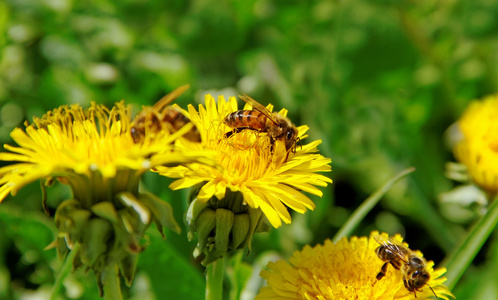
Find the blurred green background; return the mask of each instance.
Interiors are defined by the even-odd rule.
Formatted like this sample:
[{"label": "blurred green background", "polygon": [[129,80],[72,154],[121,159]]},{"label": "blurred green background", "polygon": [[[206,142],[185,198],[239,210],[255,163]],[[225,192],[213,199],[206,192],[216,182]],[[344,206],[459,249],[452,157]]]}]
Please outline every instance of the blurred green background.
[{"label": "blurred green background", "polygon": [[[117,1],[103,0],[2,0],[0,4],[0,143],[11,143],[9,133],[13,128],[62,104],[77,103],[87,106],[93,101],[110,105],[124,98],[137,112],[142,105],[151,105],[166,93],[183,84],[191,83],[191,89],[176,102],[185,108],[188,103],[202,103],[204,94],[232,96],[243,91],[264,104],[271,102],[278,108],[286,107],[295,125],[310,125],[310,140],[322,139],[321,153],[333,159],[332,185],[325,189],[323,198],[314,198],[318,209],[303,215],[293,214],[293,224],[255,236],[253,251],[248,256],[238,257],[243,263],[230,262],[226,287],[235,284],[243,299],[251,299],[262,281],[257,276],[260,266],[277,255],[287,258],[306,243],[314,245],[332,237],[347,218],[373,191],[402,169],[413,165],[418,170],[392,189],[356,231],[355,235],[367,235],[375,229],[404,235],[412,248],[422,250],[427,258],[439,263],[453,250],[482,211],[475,203],[440,201],[440,195],[457,185],[445,177],[445,163],[454,159],[444,140],[444,132],[459,116],[470,100],[498,91],[498,2],[489,0],[433,1],[281,1],[259,0],[230,1],[136,0]],[[52,218],[43,213],[39,184],[32,184],[0,205],[0,299],[26,299],[33,296],[46,297],[61,265],[54,250],[43,250],[54,238],[55,231]],[[133,288],[123,290],[128,299],[204,299],[204,270],[191,254],[195,245],[182,236],[169,232],[165,241],[153,230],[149,230],[150,245],[140,258],[137,277]],[[458,299],[497,299],[497,240],[494,232],[454,291]],[[66,280],[61,299],[98,299],[94,275],[77,272]],[[174,205],[180,224],[185,210],[186,192],[172,192],[164,188],[167,179],[149,173],[144,180],[146,187]],[[52,211],[69,193],[63,186],[49,189],[49,206]]]}]

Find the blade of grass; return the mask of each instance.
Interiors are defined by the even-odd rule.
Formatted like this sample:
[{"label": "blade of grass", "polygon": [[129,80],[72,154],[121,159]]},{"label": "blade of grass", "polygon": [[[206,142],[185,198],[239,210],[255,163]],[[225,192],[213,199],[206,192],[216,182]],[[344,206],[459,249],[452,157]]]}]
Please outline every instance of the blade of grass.
[{"label": "blade of grass", "polygon": [[448,257],[445,260],[442,264],[448,270],[446,275],[447,279],[445,285],[451,290],[453,289],[467,268],[479,251],[484,243],[496,226],[498,222],[498,199],[494,199],[487,212],[475,225],[469,232],[466,238],[458,248]]},{"label": "blade of grass", "polygon": [[338,242],[342,237],[349,236],[352,232],[364,218],[368,213],[379,201],[386,192],[399,180],[408,174],[416,170],[413,166],[404,170],[399,173],[380,188],[376,191],[362,203],[342,226],[334,237],[333,240],[334,243]]}]

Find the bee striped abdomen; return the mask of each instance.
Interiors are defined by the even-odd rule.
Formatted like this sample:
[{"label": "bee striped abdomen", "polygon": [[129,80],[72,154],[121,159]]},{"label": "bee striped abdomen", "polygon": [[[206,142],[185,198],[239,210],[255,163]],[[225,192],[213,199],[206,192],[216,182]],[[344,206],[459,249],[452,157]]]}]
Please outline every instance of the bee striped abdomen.
[{"label": "bee striped abdomen", "polygon": [[267,125],[266,126],[267,117],[263,114],[258,111],[254,110],[240,110],[229,114],[225,117],[225,122],[229,127],[234,128],[245,128],[262,131],[266,131]]}]

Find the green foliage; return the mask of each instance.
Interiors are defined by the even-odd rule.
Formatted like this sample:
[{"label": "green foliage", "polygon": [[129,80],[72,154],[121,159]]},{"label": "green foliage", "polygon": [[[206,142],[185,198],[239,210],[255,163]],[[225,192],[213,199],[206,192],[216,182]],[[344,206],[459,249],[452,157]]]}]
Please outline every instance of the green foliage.
[{"label": "green foliage", "polygon": [[[498,30],[498,5],[492,1],[478,0],[402,2],[394,1],[282,1],[260,0],[236,1],[179,0],[155,1],[28,1],[8,0],[0,3],[0,142],[10,143],[9,133],[16,126],[62,104],[78,103],[87,107],[91,100],[109,105],[122,99],[134,104],[135,110],[155,102],[167,92],[183,84],[191,84],[191,89],[176,102],[181,106],[201,101],[205,93],[235,95],[241,90],[264,103],[272,102],[276,108],[286,107],[294,124],[308,124],[310,139],[322,139],[321,152],[333,160],[333,185],[324,190],[324,198],[313,198],[318,208],[302,216],[293,214],[293,224],[255,236],[250,254],[234,265],[229,284],[238,296],[249,275],[248,268],[266,251],[274,249],[286,257],[306,243],[315,244],[334,236],[343,223],[366,198],[401,170],[413,166],[417,171],[394,186],[352,233],[367,236],[372,229],[403,234],[408,242],[438,264],[463,240],[479,214],[467,215],[474,208],[440,201],[439,195],[455,185],[444,174],[444,163],[454,159],[444,142],[444,132],[458,117],[469,101],[498,90]],[[42,292],[52,285],[60,267],[55,250],[41,250],[56,238],[50,217],[44,215],[38,185],[32,184],[0,205],[0,298],[15,299],[32,292]],[[144,285],[150,298],[202,299],[204,295],[204,269],[191,256],[195,245],[187,241],[184,225],[181,236],[165,229],[165,241],[153,230],[149,230],[150,243],[139,259],[135,286],[123,292],[130,299],[138,298]],[[497,239],[493,233],[454,290],[460,299],[493,299],[498,294],[496,286],[489,281],[496,277]],[[167,190],[168,180],[152,175],[143,180],[145,188],[172,204],[178,223],[185,216],[187,194]],[[69,276],[61,293],[68,297],[70,289],[76,291],[72,299],[94,299],[98,293],[93,276],[78,272]],[[48,206],[52,214],[60,201],[71,198],[63,188],[49,188]]]}]

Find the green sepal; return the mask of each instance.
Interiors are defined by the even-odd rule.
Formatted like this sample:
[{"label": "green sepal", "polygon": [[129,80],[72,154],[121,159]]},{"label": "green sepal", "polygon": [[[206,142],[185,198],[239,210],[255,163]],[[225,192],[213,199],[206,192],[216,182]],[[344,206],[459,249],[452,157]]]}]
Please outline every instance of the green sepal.
[{"label": "green sepal", "polygon": [[81,261],[85,264],[91,266],[95,271],[99,267],[94,266],[100,256],[105,254],[107,250],[111,248],[109,243],[112,242],[112,226],[108,221],[98,218],[93,219],[89,220],[84,231],[82,236],[81,249]]},{"label": "green sepal", "polygon": [[58,237],[64,237],[65,242],[68,246],[68,248],[72,248],[75,242],[79,241],[88,221],[91,216],[91,212],[87,210],[79,208],[81,207],[79,202],[73,199],[65,201],[57,208],[54,221],[56,226],[58,230]]},{"label": "green sepal", "polygon": [[226,209],[220,208],[216,210],[216,226],[215,243],[216,249],[223,257],[228,250],[228,247],[230,238],[230,234],[232,230],[234,219],[234,213]]},{"label": "green sepal", "polygon": [[221,208],[216,209],[216,230],[213,249],[208,249],[206,257],[203,259],[202,264],[207,265],[225,256],[228,251],[228,247],[230,239],[230,234],[232,229],[234,218],[234,213],[229,210]]},{"label": "green sepal", "polygon": [[104,285],[102,275],[102,270],[98,269],[100,270],[94,270],[96,278],[98,290],[99,290],[99,296],[102,298],[104,295]]},{"label": "green sepal", "polygon": [[129,287],[132,285],[136,271],[136,268],[138,259],[138,255],[136,254],[128,254],[130,255],[125,255],[124,258],[119,261],[119,266],[121,275],[124,277],[126,285]]},{"label": "green sepal", "polygon": [[198,244],[194,253],[194,257],[196,257],[202,253],[208,242],[208,238],[216,226],[216,212],[210,208],[206,208],[203,212],[200,213],[198,217],[195,221],[198,240]]},{"label": "green sepal", "polygon": [[242,214],[238,214],[234,216],[233,226],[232,231],[232,238],[230,242],[230,249],[234,250],[239,248],[243,248],[245,246],[244,242],[246,238],[249,233],[250,223],[250,216],[246,212]]},{"label": "green sepal", "polygon": [[189,205],[188,209],[186,213],[186,219],[187,225],[189,229],[188,236],[189,241],[193,239],[196,225],[195,224],[195,220],[197,219],[199,215],[205,208],[209,206],[209,201],[201,201],[197,199],[199,198],[194,198],[194,199]]},{"label": "green sepal", "polygon": [[65,260],[66,257],[70,251],[70,249],[68,248],[64,237],[62,237],[58,236],[56,239],[56,247],[58,256],[60,260]]},{"label": "green sepal", "polygon": [[59,228],[64,224],[69,217],[69,212],[73,210],[81,207],[80,203],[76,200],[74,199],[70,199],[62,202],[57,208],[56,213],[55,211],[54,222],[56,227]]},{"label": "green sepal", "polygon": [[101,218],[109,221],[114,224],[118,223],[118,215],[114,205],[110,202],[105,201],[96,204],[91,207],[90,210],[97,216]]},{"label": "green sepal", "polygon": [[70,250],[73,251],[77,251],[74,256],[74,258],[72,262],[72,269],[71,267],[72,272],[76,271],[77,270],[84,265],[84,264],[81,259],[81,248],[76,249],[78,250]]},{"label": "green sepal", "polygon": [[142,224],[149,225],[151,222],[151,210],[147,208],[147,206],[130,192],[122,192],[124,193],[120,193],[116,196],[124,206],[129,208],[135,211],[140,220]]},{"label": "green sepal", "polygon": [[132,253],[137,253],[141,252],[145,248],[140,245],[140,239],[145,231],[146,225],[142,223],[137,215],[134,211],[130,211],[130,209],[123,209],[118,212],[118,214],[122,224],[115,226],[114,230],[118,239],[126,250]]},{"label": "green sepal", "polygon": [[157,226],[160,232],[164,238],[164,234],[161,227],[165,227],[179,234],[181,233],[181,229],[174,217],[173,210],[170,204],[154,195],[149,193],[140,193],[139,198],[142,203],[152,212],[153,218],[156,224],[159,224],[161,226]]},{"label": "green sepal", "polygon": [[248,230],[248,234],[247,234],[245,243],[247,246],[250,253],[251,250],[252,238],[254,234],[258,229],[261,225],[263,218],[263,212],[259,209],[257,209],[249,208],[250,225],[250,229]]}]

